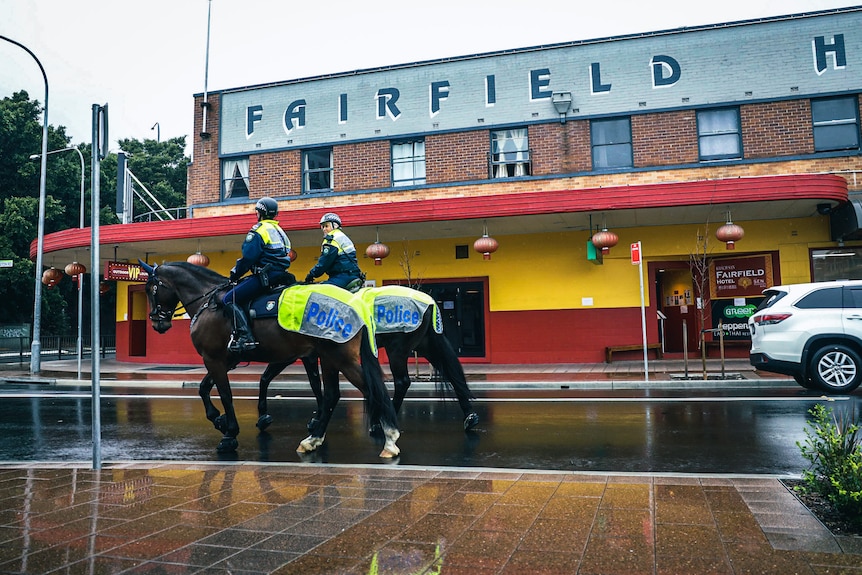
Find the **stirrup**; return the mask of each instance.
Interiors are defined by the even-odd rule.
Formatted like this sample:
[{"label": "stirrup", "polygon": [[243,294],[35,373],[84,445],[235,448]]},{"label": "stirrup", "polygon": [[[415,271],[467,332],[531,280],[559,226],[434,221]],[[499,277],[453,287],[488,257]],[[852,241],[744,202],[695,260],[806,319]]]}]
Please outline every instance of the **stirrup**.
[{"label": "stirrup", "polygon": [[240,353],[252,351],[258,346],[258,342],[239,339],[235,338],[232,334],[227,346],[227,350],[232,353]]}]

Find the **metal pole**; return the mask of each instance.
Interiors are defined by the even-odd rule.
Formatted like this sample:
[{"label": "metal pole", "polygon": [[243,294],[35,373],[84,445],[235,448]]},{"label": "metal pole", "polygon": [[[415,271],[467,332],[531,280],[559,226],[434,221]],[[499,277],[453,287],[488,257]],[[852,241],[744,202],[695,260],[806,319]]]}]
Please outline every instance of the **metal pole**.
[{"label": "metal pole", "polygon": [[[78,292],[78,319],[77,342],[77,379],[80,380],[82,376],[82,355],[83,351],[82,338],[83,302],[83,274],[79,274],[77,278]],[[82,152],[75,146],[50,151],[45,154],[47,155],[74,150],[79,155],[81,172],[80,181],[80,212],[79,225],[80,229],[84,229],[85,211],[85,165]],[[35,159],[42,154],[30,155],[30,159]]]},{"label": "metal pole", "polygon": [[35,271],[35,289],[33,327],[33,336],[31,344],[31,357],[30,368],[31,374],[38,374],[41,370],[41,320],[42,286],[41,282],[44,238],[46,194],[46,177],[48,134],[48,103],[49,89],[47,75],[40,61],[31,50],[22,44],[7,37],[0,35],[0,39],[7,41],[25,50],[36,62],[39,67],[43,77],[45,86],[45,94],[43,112],[42,143],[39,197],[37,248]]},{"label": "metal pole", "polygon": [[107,104],[103,106],[92,104],[92,150],[91,173],[91,278],[92,323],[91,330],[91,372],[93,437],[93,470],[101,469],[101,431],[100,408],[100,319],[99,284],[97,280],[100,267],[99,209],[100,203],[100,160],[107,152],[108,143],[107,124]]},{"label": "metal pole", "polygon": [[205,63],[205,76],[203,100],[202,111],[202,134],[207,134],[208,90],[208,71],[209,57],[210,39],[211,17],[212,0],[208,0],[207,38],[206,44]]}]

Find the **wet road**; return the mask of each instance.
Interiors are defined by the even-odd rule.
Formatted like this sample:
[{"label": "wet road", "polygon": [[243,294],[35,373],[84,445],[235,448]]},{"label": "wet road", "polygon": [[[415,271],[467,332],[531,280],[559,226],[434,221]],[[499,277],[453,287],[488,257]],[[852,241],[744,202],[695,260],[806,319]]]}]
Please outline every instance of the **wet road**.
[{"label": "wet road", "polygon": [[[473,432],[462,432],[462,415],[456,403],[410,393],[400,416],[402,454],[393,464],[610,472],[797,474],[808,466],[795,442],[804,441],[808,410],[824,398],[793,387],[755,390],[733,390],[730,395],[713,390],[694,393],[687,390],[667,391],[544,390],[477,392],[481,423]],[[196,389],[152,389],[111,387],[101,391],[101,461],[134,460],[288,462],[319,462],[339,464],[386,464],[377,457],[381,445],[368,435],[362,403],[346,389],[328,430],[326,445],[316,453],[300,457],[294,449],[307,434],[304,424],[314,407],[312,400],[293,391],[270,391],[269,409],[275,423],[263,434],[255,428],[257,413],[255,389],[236,390],[236,407],[241,428],[238,451],[226,457],[215,452],[220,435],[205,418]],[[10,385],[0,387],[0,461],[92,461],[91,392],[87,389]],[[837,411],[850,411],[858,421],[862,410],[862,394],[835,397],[828,403]]]}]

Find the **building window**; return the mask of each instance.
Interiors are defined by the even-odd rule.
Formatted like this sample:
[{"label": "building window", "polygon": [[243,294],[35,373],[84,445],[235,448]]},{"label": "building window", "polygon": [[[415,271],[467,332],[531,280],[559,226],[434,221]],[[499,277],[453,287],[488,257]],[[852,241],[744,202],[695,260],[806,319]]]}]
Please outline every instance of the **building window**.
[{"label": "building window", "polygon": [[234,158],[222,160],[222,200],[241,197],[248,197],[250,184],[249,179],[249,159],[247,158]]},{"label": "building window", "polygon": [[530,160],[530,151],[528,145],[528,130],[524,128],[495,131],[491,131],[490,173],[492,178],[506,178],[530,175],[531,171]]},{"label": "building window", "polygon": [[303,151],[303,192],[314,193],[312,192],[327,191],[332,189],[332,148],[320,148],[312,150]]},{"label": "building window", "polygon": [[739,112],[737,108],[728,108],[724,109],[704,110],[697,112],[697,118],[699,153],[701,161],[732,159],[738,159],[742,157],[741,148],[741,136]]},{"label": "building window", "polygon": [[590,122],[592,154],[593,169],[624,168],[629,168],[633,166],[633,159],[631,129],[631,122],[629,117],[603,120],[594,120]]},{"label": "building window", "polygon": [[811,101],[814,142],[815,152],[854,149],[859,149],[859,130],[857,97],[853,96],[821,99]]},{"label": "building window", "polygon": [[421,185],[426,183],[425,145],[423,140],[415,140],[417,141],[396,142],[392,144],[391,152],[392,168],[392,182],[393,186]]},{"label": "building window", "polygon": [[829,249],[815,249],[811,251],[812,269],[812,281],[817,282],[840,280],[853,280],[862,279],[862,248],[831,248]]}]

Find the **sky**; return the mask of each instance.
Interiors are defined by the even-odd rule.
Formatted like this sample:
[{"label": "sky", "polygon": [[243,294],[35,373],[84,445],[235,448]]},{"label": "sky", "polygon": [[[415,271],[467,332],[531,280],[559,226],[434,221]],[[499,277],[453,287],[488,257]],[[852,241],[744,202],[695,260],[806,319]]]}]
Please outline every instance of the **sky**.
[{"label": "sky", "polygon": [[[195,94],[306,77],[501,50],[729,22],[857,5],[861,0],[724,0],[710,4],[685,0],[603,0],[599,2],[530,2],[526,0],[446,0],[394,3],[364,0],[318,0],[307,2],[283,0],[0,0],[0,34],[28,47],[43,65],[48,81],[48,124],[64,127],[73,144],[91,143],[93,104],[108,104],[110,152],[120,151],[116,141],[129,138],[140,140],[186,136],[188,156],[191,152]],[[37,63],[20,47],[0,39],[0,99],[25,89],[32,98],[44,103],[45,84]]]}]

